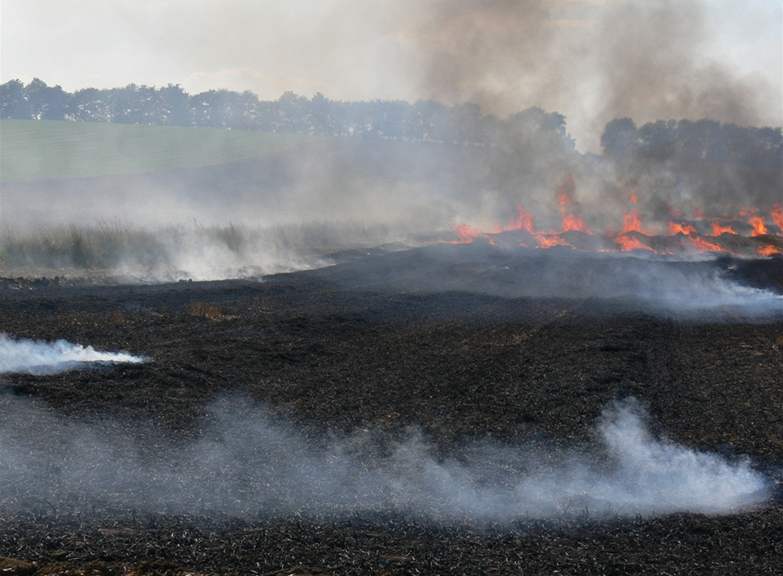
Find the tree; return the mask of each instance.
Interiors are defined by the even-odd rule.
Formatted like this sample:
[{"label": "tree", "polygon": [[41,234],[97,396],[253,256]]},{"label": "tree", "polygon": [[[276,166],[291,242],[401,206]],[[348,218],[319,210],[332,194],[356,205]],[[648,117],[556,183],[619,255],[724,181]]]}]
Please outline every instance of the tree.
[{"label": "tree", "polygon": [[159,90],[155,103],[155,116],[160,124],[185,126],[191,124],[192,120],[188,94],[178,85],[169,84]]},{"label": "tree", "polygon": [[31,109],[25,93],[24,85],[18,79],[14,79],[0,86],[0,117],[4,118],[31,119]]},{"label": "tree", "polygon": [[601,144],[604,151],[608,156],[618,159],[633,154],[637,147],[637,128],[634,122],[629,118],[622,118],[612,120],[607,124],[601,137]]},{"label": "tree", "polygon": [[110,97],[108,92],[91,88],[76,91],[71,98],[66,113],[66,118],[71,120],[90,121],[108,122],[112,121],[112,112],[110,102]]},{"label": "tree", "polygon": [[52,87],[47,86],[46,83],[35,77],[32,82],[25,87],[25,93],[30,109],[30,116],[34,119],[63,120],[65,116],[70,96],[62,90],[59,85]]}]

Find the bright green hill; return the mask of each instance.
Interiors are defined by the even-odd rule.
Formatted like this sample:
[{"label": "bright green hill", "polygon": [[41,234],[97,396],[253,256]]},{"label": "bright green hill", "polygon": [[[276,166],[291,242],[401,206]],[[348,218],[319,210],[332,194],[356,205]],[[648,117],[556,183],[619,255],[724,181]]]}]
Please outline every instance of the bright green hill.
[{"label": "bright green hill", "polygon": [[144,173],[176,168],[213,165],[261,156],[316,138],[298,135],[280,135],[254,131],[229,130],[216,128],[201,128],[129,125],[104,123],[23,120],[0,120],[0,181],[19,181],[46,178],[62,178]]}]

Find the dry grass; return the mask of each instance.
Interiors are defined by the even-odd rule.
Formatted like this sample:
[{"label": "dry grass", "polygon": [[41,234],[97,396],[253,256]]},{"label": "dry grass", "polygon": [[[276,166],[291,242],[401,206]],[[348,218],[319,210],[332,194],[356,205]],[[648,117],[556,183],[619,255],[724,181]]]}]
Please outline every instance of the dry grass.
[{"label": "dry grass", "polygon": [[144,280],[210,279],[253,276],[308,268],[328,263],[328,254],[343,250],[380,245],[390,240],[388,228],[336,223],[316,223],[258,228],[229,225],[220,226],[182,225],[151,229],[115,224],[49,227],[31,231],[0,231],[0,276],[99,276],[137,278]]}]

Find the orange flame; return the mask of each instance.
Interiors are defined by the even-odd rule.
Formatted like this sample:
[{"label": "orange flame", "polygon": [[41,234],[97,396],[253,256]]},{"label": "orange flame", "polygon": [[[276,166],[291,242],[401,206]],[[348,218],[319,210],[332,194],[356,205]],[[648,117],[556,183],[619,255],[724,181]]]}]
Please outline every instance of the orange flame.
[{"label": "orange flame", "polygon": [[481,230],[467,224],[458,224],[455,228],[455,232],[458,237],[457,243],[462,243],[466,244],[475,241],[475,239],[481,235]]},{"label": "orange flame", "polygon": [[721,245],[706,240],[698,236],[689,236],[689,241],[699,250],[703,251],[716,252],[722,252],[726,251]]},{"label": "orange flame", "polygon": [[500,229],[500,232],[520,230],[528,232],[532,234],[535,230],[533,215],[526,211],[521,203],[516,206],[516,215],[508,224]]},{"label": "orange flame", "polygon": [[669,230],[670,234],[675,235],[679,234],[687,236],[696,235],[696,230],[694,226],[688,224],[684,224],[676,222],[669,222]]},{"label": "orange flame", "polygon": [[758,215],[750,217],[748,221],[753,228],[752,236],[754,237],[766,235],[768,232],[764,219]]},{"label": "orange flame", "polygon": [[737,234],[733,227],[729,225],[724,225],[717,221],[712,223],[712,236],[717,237],[723,234],[728,234],[735,235]]},{"label": "orange flame", "polygon": [[583,219],[577,216],[573,215],[564,215],[562,221],[562,228],[563,232],[576,231],[586,233],[590,233]]},{"label": "orange flame", "polygon": [[568,174],[564,179],[563,182],[558,189],[557,198],[561,216],[563,232],[574,231],[590,233],[583,219],[579,216],[573,213],[575,188],[575,183],[572,175]]},{"label": "orange flame", "polygon": [[551,248],[557,246],[571,246],[569,242],[568,242],[557,234],[539,234],[535,236],[540,248]]},{"label": "orange flame", "polygon": [[624,234],[621,234],[615,237],[616,242],[622,251],[644,250],[654,252],[653,248],[645,244],[637,237]]},{"label": "orange flame", "polygon": [[[661,246],[678,246],[682,248],[689,246],[696,250],[706,252],[724,252],[746,254],[751,251],[760,256],[770,256],[783,254],[783,245],[778,241],[783,240],[783,204],[779,203],[773,206],[770,212],[770,221],[775,223],[770,233],[764,213],[757,210],[744,209],[740,212],[752,228],[751,237],[769,236],[777,239],[760,244],[749,243],[750,236],[743,239],[731,223],[724,223],[724,218],[717,217],[706,222],[710,225],[711,235],[700,235],[696,223],[681,216],[674,216],[677,212],[670,208],[671,220],[668,224],[668,233],[679,238],[677,243],[663,242]],[[485,232],[477,227],[462,223],[455,227],[456,240],[452,244],[468,244],[481,237],[491,244],[495,243],[494,235],[504,232],[523,231],[529,235],[516,237],[520,246],[537,246],[542,249],[564,246],[576,249],[589,249],[589,245],[572,244],[563,233],[576,231],[591,234],[582,217],[574,213],[579,206],[574,199],[574,180],[568,175],[559,187],[556,198],[562,222],[562,232],[537,231],[532,213],[525,210],[522,204],[517,205],[514,216],[507,224],[497,226],[490,232]],[[638,203],[637,193],[631,193],[628,200],[633,204],[623,216],[623,227],[621,232],[604,232],[604,239],[614,243],[615,248],[597,245],[591,248],[600,251],[615,249],[623,251],[642,250],[652,252],[661,252],[655,239],[659,233],[657,225],[652,233],[644,229],[639,209],[634,205]],[[729,239],[714,240],[727,234],[737,236],[737,240],[730,243],[731,250],[722,245]]]},{"label": "orange flame", "polygon": [[639,214],[637,210],[632,210],[624,215],[623,220],[623,233],[626,234],[630,232],[641,232],[641,220]]},{"label": "orange flame", "polygon": [[757,249],[757,253],[762,256],[768,257],[774,255],[783,254],[783,250],[773,245],[769,244],[768,245],[762,246]]}]

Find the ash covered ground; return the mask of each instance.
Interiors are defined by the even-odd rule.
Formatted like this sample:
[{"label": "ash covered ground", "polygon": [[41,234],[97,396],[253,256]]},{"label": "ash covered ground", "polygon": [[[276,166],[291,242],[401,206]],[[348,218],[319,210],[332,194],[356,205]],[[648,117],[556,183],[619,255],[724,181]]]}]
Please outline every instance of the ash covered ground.
[{"label": "ash covered ground", "polygon": [[[0,283],[0,333],[40,341],[65,340],[145,358],[142,363],[73,365],[61,372],[0,373],[4,489],[0,504],[0,569],[10,574],[182,574],[555,573],[570,574],[683,573],[776,574],[783,560],[783,500],[779,497],[783,454],[783,260],[685,262],[500,250],[480,245],[435,247],[384,254],[342,254],[339,266],[248,281],[122,286],[6,279]],[[559,500],[554,509],[505,510],[477,519],[469,501],[454,515],[411,488],[394,484],[393,504],[372,507],[376,494],[356,492],[331,501],[338,480],[350,487],[370,469],[384,471],[396,447],[422,446],[428,464],[457,460],[466,466],[477,449],[480,467],[500,467],[481,482],[513,477],[542,459],[558,475],[541,477],[556,486],[565,476],[611,459],[613,445],[600,437],[615,405],[640,414],[655,446],[683,448],[664,475],[673,476],[695,460],[715,482],[700,509],[695,492],[686,490],[678,508],[660,508],[680,485],[653,485],[653,499],[639,508],[606,505],[607,495]],[[763,494],[742,495],[730,509],[709,510],[710,498],[744,477],[763,478]],[[259,439],[273,457],[247,464],[261,476],[232,475],[232,468]],[[621,486],[641,486],[661,470],[647,469]],[[218,450],[192,449],[219,446],[236,438],[232,460]],[[171,470],[166,458],[186,476],[166,476]]]}]

